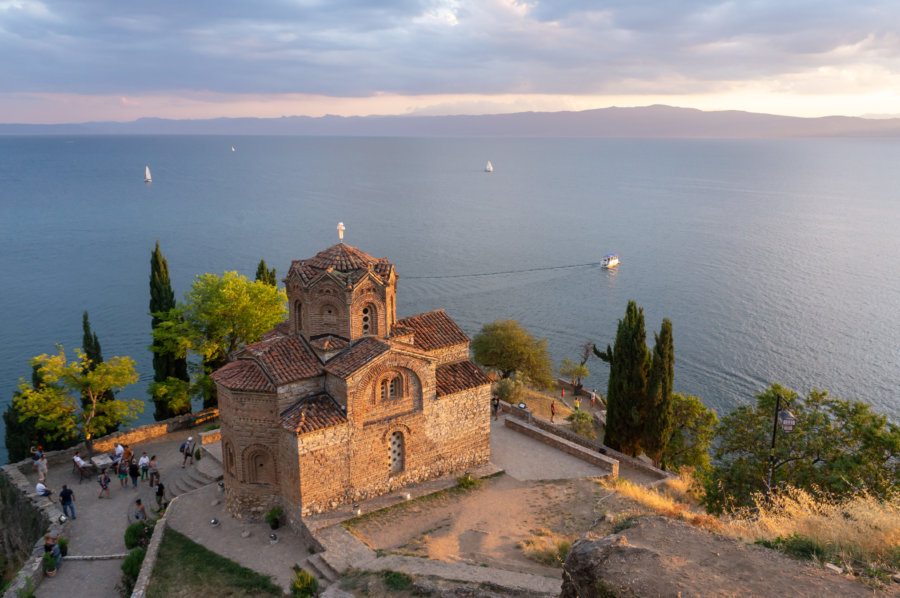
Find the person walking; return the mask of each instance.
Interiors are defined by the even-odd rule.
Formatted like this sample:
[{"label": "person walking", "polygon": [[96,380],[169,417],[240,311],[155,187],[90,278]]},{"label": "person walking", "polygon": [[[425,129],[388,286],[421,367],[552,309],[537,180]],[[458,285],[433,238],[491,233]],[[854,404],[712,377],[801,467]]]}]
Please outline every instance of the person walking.
[{"label": "person walking", "polygon": [[133,490],[137,490],[138,479],[140,474],[140,469],[136,462],[132,458],[129,463],[128,470],[129,476],[132,480]]},{"label": "person walking", "polygon": [[157,459],[155,454],[150,458],[148,467],[149,477],[149,484],[151,488],[157,483],[159,482],[159,472],[157,464]]},{"label": "person walking", "polygon": [[163,502],[165,498],[166,493],[164,484],[159,479],[156,487],[156,491],[155,495],[158,508],[157,507],[157,512],[161,512],[163,509]]},{"label": "person walking", "polygon": [[493,415],[493,420],[498,420],[500,408],[500,399],[496,394],[492,396],[491,403],[491,407]]},{"label": "person walking", "polygon": [[76,517],[74,507],[75,496],[73,491],[67,487],[67,485],[63,484],[62,489],[59,495],[59,500],[64,514],[74,520]]},{"label": "person walking", "polygon": [[556,413],[556,408],[555,401],[551,401],[550,411],[551,413],[551,423],[554,423],[554,421]]},{"label": "person walking", "polygon": [[110,478],[105,467],[98,476],[98,483],[101,489],[98,495],[98,499],[102,497],[105,491],[107,498],[111,498],[109,486],[110,484]]},{"label": "person walking", "polygon": [[138,462],[140,468],[141,476],[141,481],[145,480],[148,476],[150,459],[144,451]]},{"label": "person walking", "polygon": [[193,465],[193,447],[192,443],[193,439],[190,435],[185,442],[181,446],[179,450],[183,453],[183,462],[182,467],[183,469],[190,459],[190,465]]},{"label": "person walking", "polygon": [[135,521],[144,521],[148,519],[148,516],[145,508],[142,504],[141,498],[135,500],[135,504],[134,517]]},{"label": "person walking", "polygon": [[129,463],[123,458],[119,463],[117,468],[117,472],[118,478],[120,482],[120,486],[124,488],[127,484],[128,470]]}]

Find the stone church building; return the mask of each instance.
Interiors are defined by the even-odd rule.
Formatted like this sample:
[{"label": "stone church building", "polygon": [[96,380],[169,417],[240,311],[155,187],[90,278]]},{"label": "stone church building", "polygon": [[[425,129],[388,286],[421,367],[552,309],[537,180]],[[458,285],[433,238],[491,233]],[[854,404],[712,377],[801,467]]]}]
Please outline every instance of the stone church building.
[{"label": "stone church building", "polygon": [[385,258],[377,259],[341,242],[308,259],[293,261],[285,279],[290,316],[257,342],[242,349],[233,360],[212,374],[218,390],[227,509],[236,515],[259,515],[275,505],[298,509],[305,516],[392,491],[407,485],[486,463],[490,455],[490,379],[469,360],[469,338],[441,309],[397,320],[395,313],[397,272]]}]

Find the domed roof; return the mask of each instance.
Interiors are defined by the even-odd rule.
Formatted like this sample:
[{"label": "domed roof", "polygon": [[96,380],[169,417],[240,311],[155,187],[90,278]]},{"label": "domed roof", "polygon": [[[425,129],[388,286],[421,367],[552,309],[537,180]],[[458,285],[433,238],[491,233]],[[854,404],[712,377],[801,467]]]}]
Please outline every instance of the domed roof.
[{"label": "domed roof", "polygon": [[318,253],[314,257],[303,260],[294,260],[284,281],[288,280],[292,275],[296,274],[307,284],[326,272],[344,274],[343,278],[353,283],[370,270],[385,282],[389,280],[393,265],[384,258],[375,258],[356,248],[343,243],[339,243]]}]

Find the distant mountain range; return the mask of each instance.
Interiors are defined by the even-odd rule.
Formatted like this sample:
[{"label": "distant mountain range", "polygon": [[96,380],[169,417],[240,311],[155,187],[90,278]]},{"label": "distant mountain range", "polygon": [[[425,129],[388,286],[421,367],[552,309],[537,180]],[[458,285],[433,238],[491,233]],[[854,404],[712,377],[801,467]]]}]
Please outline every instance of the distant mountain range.
[{"label": "distant mountain range", "polygon": [[655,105],[646,107],[624,108],[615,107],[574,112],[530,112],[488,115],[420,116],[411,115],[350,117],[332,116],[314,117],[298,116],[275,118],[226,118],[183,120],[144,118],[129,122],[100,122],[50,125],[0,124],[0,135],[176,135],[296,135],[321,136],[453,137],[517,137],[630,138],[780,138],[805,137],[900,137],[900,118],[869,118],[836,116],[805,118],[736,111],[711,111]]}]

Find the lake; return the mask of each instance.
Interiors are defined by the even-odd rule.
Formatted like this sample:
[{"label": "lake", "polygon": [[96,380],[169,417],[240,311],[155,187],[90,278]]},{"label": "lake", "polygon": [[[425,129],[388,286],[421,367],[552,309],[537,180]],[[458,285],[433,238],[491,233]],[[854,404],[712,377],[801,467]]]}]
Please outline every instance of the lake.
[{"label": "lake", "polygon": [[[673,321],[676,354],[675,391],[696,395],[720,413],[749,402],[773,380],[804,394],[816,386],[841,397],[864,399],[897,421],[900,414],[900,282],[896,274],[900,260],[900,140],[846,139],[758,140],[460,139],[165,136],[81,137],[0,137],[0,408],[5,409],[20,378],[30,378],[29,359],[62,344],[69,350],[81,344],[81,313],[87,309],[106,356],[131,355],[143,379],[122,396],[144,398],[152,373],[148,283],[150,253],[157,238],[168,261],[177,298],[181,298],[196,274],[234,269],[252,278],[261,257],[283,277],[292,259],[307,258],[337,242],[336,222],[346,223],[345,242],[394,263],[398,273],[398,317],[443,307],[471,337],[490,320],[514,318],[548,343],[554,362],[577,357],[583,343],[611,344],[629,298],[644,307],[649,345],[664,316]],[[608,365],[592,358],[587,385],[605,391]],[[621,265],[610,272],[595,266],[561,267],[595,262],[609,252],[619,253]],[[143,183],[144,165],[152,169],[153,183]],[[150,403],[140,422],[153,420]],[[495,172],[482,172],[490,159]]]}]

